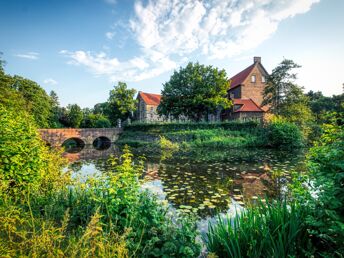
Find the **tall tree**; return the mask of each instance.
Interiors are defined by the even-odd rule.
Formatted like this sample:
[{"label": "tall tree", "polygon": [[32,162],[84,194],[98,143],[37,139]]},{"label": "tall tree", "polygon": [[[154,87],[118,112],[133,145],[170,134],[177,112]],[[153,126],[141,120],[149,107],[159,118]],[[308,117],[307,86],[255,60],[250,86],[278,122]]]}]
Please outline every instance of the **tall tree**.
[{"label": "tall tree", "polygon": [[292,60],[284,59],[272,72],[267,81],[267,87],[265,88],[264,95],[263,105],[268,105],[271,112],[284,118],[288,121],[294,123],[300,127],[300,128],[306,137],[310,131],[310,126],[314,119],[314,118],[309,105],[309,99],[303,92],[303,88],[294,83],[297,76],[297,74],[292,72],[295,68],[301,67]]},{"label": "tall tree", "polygon": [[50,96],[51,108],[51,112],[49,120],[49,126],[52,128],[58,128],[62,127],[62,125],[59,121],[61,114],[61,108],[59,102],[58,96],[56,92],[52,91],[51,91],[49,95]]},{"label": "tall tree", "polygon": [[44,128],[45,127],[49,127],[49,118],[51,114],[52,105],[51,100],[49,96],[44,89],[40,87],[37,83],[28,79],[18,76],[14,76],[13,79],[14,81],[13,88],[17,91],[21,93],[26,101],[27,108],[34,118],[38,127]]},{"label": "tall tree", "polygon": [[279,114],[281,106],[289,94],[296,87],[295,81],[297,77],[297,73],[292,73],[293,69],[301,67],[292,60],[285,59],[275,68],[274,68],[267,80],[267,85],[264,91],[264,99],[262,105],[267,105],[270,107],[270,111],[275,114]]},{"label": "tall tree", "polygon": [[183,116],[195,121],[199,121],[204,118],[209,114],[215,113],[219,109],[224,109],[229,108],[231,103],[227,97],[227,91],[229,87],[227,76],[225,71],[211,66],[207,66],[201,65],[198,63],[189,63],[186,67],[174,72],[169,81],[164,84],[164,88],[162,92],[162,98],[158,109],[159,115],[171,116],[177,119]]},{"label": "tall tree", "polygon": [[130,117],[131,117],[132,113],[136,110],[136,101],[134,98],[136,91],[135,89],[128,89],[126,83],[122,82],[118,82],[118,85],[114,87],[114,89],[110,91],[110,95],[108,100],[109,106],[109,110],[110,120],[113,125],[116,125],[118,119],[124,120]]},{"label": "tall tree", "polygon": [[71,104],[67,106],[68,122],[70,127],[78,128],[80,125],[82,121],[83,117],[83,113],[81,108],[76,104]]}]

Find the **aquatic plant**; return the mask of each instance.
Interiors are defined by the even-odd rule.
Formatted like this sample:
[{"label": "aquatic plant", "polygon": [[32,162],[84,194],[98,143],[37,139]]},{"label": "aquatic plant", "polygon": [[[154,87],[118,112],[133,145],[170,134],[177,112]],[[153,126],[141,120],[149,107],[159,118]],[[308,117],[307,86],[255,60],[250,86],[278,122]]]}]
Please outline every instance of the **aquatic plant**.
[{"label": "aquatic plant", "polygon": [[307,229],[305,225],[305,219],[306,213],[304,207],[295,203],[289,203],[285,200],[281,201],[271,202],[264,203],[260,202],[257,206],[251,207],[232,218],[228,217],[225,219],[219,217],[215,224],[209,223],[209,231],[204,238],[208,251],[215,254],[219,257],[292,257],[297,257],[304,256],[309,243],[309,238],[305,237],[307,234]]}]

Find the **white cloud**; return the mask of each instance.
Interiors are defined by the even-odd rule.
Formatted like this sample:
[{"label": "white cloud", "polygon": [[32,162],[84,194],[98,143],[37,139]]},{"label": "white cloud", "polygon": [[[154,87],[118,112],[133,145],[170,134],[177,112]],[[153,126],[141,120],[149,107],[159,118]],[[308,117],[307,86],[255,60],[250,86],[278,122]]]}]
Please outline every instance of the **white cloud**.
[{"label": "white cloud", "polygon": [[52,85],[56,85],[59,83],[57,81],[51,78],[48,78],[43,81],[44,84]]},{"label": "white cloud", "polygon": [[106,32],[105,35],[109,40],[113,39],[113,38],[115,34],[114,32]]},{"label": "white cloud", "polygon": [[[120,61],[116,58],[112,58],[103,53],[98,54],[82,51],[69,52],[61,51],[65,55],[70,56],[72,64],[85,66],[97,75],[108,75],[111,80],[118,80],[137,81],[157,76],[176,67],[184,62],[190,57],[196,55],[202,55],[209,58],[220,59],[232,57],[253,49],[270,37],[277,29],[280,22],[290,17],[309,11],[313,4],[321,0],[215,0],[209,1],[187,0],[150,0],[146,3],[136,0],[134,7],[135,15],[128,21],[130,32],[135,42],[139,47],[141,54],[124,61]],[[110,40],[114,36],[113,32],[109,32],[105,34]]]},{"label": "white cloud", "polygon": [[17,54],[14,56],[27,59],[35,60],[39,58],[39,53],[35,52],[26,52],[28,53]]}]

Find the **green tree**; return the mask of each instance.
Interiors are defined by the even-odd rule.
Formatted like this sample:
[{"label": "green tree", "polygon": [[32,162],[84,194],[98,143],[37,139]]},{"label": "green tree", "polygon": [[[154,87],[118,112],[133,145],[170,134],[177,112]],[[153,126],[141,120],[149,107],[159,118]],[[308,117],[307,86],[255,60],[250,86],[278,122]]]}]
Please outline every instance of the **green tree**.
[{"label": "green tree", "polygon": [[310,101],[310,107],[316,119],[318,124],[321,124],[331,122],[327,120],[326,119],[327,115],[325,114],[328,112],[334,112],[343,113],[344,109],[341,104],[344,103],[344,94],[336,95],[334,95],[331,97],[324,96],[320,91],[316,92],[310,91],[306,94]]},{"label": "green tree", "polygon": [[81,125],[83,129],[84,128],[109,128],[111,127],[111,123],[107,117],[101,114],[95,114],[91,113],[87,115],[84,115],[84,118]]},{"label": "green tree", "polygon": [[294,82],[297,77],[297,74],[291,72],[293,71],[291,70],[301,67],[292,60],[284,59],[277,67],[273,69],[272,73],[268,76],[267,81],[267,85],[264,91],[264,99],[262,105],[267,105],[270,107],[270,111],[275,114],[280,114],[281,105],[283,105],[285,101],[288,96],[297,86]]},{"label": "green tree", "polygon": [[314,118],[309,105],[309,99],[303,92],[303,88],[294,83],[295,79],[297,78],[297,74],[292,72],[295,69],[301,67],[292,61],[293,60],[284,59],[272,72],[267,81],[267,86],[264,91],[264,96],[263,105],[268,105],[272,113],[279,115],[287,121],[294,123],[300,127],[300,128],[306,137],[309,133],[311,124],[313,123]]},{"label": "green tree", "polygon": [[128,89],[126,83],[122,82],[118,82],[118,85],[114,87],[114,89],[110,91],[110,95],[108,100],[109,106],[109,110],[110,120],[113,125],[117,125],[117,120],[119,119],[124,120],[130,117],[132,113],[136,110],[136,102],[137,102],[134,98],[136,91],[135,89]]},{"label": "green tree", "polygon": [[27,109],[33,116],[35,120],[38,127],[43,128],[49,127],[49,118],[51,115],[52,106],[51,100],[49,96],[44,89],[40,87],[37,83],[28,79],[18,76],[13,77],[14,82],[13,87],[16,91],[20,92],[26,101]]},{"label": "green tree", "polygon": [[288,121],[294,123],[300,127],[300,128],[306,137],[309,133],[310,127],[314,120],[314,117],[309,105],[309,98],[303,93],[302,88],[298,87],[299,86],[294,85],[285,97],[283,103],[280,104],[279,114],[283,117]]},{"label": "green tree", "polygon": [[162,97],[161,102],[158,108],[158,112],[160,115],[171,116],[177,119],[183,116],[195,121],[199,121],[204,118],[220,109],[225,109],[230,107],[230,101],[227,97],[227,91],[229,87],[226,71],[210,66],[201,65],[198,63],[189,63],[186,67],[174,72],[169,81],[164,84],[164,88],[162,92]]},{"label": "green tree", "polygon": [[64,126],[60,123],[61,109],[59,102],[58,96],[55,91],[51,91],[49,95],[50,96],[51,108],[51,112],[49,120],[49,126],[52,128],[60,128]]},{"label": "green tree", "polygon": [[104,115],[108,117],[110,116],[110,109],[109,104],[108,102],[104,102],[102,103],[96,103],[98,104],[94,105],[93,112],[95,114],[100,114]]},{"label": "green tree", "polygon": [[70,127],[78,128],[80,125],[82,121],[83,117],[83,113],[80,107],[76,104],[69,104],[67,107],[67,111],[68,123]]}]

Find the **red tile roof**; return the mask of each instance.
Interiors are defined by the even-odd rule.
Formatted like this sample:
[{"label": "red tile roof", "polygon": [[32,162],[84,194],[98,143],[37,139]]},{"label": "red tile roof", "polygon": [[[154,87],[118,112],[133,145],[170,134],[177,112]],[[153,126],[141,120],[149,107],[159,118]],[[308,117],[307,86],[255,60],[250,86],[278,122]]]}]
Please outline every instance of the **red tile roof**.
[{"label": "red tile roof", "polygon": [[240,85],[241,85],[251,72],[253,69],[255,65],[255,63],[253,64],[237,74],[231,78],[230,79],[231,84],[230,85],[230,89],[232,89]]},{"label": "red tile roof", "polygon": [[158,106],[160,104],[161,96],[162,95],[156,94],[146,93],[139,91],[139,95],[147,105],[151,105]]},{"label": "red tile roof", "polygon": [[241,105],[241,107],[233,112],[265,112],[251,99],[233,99],[233,104],[236,105]]}]

